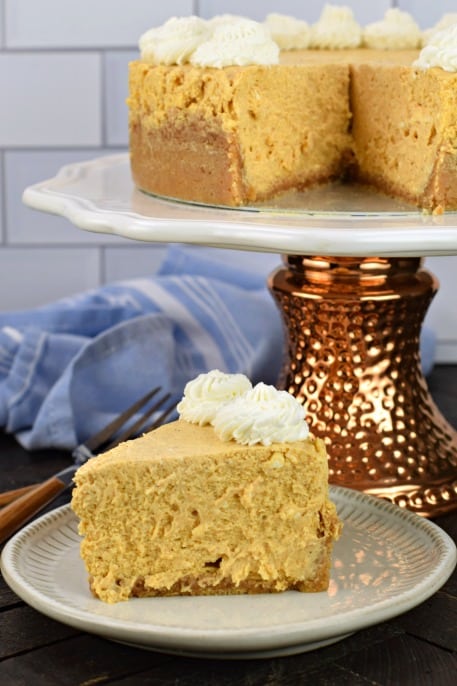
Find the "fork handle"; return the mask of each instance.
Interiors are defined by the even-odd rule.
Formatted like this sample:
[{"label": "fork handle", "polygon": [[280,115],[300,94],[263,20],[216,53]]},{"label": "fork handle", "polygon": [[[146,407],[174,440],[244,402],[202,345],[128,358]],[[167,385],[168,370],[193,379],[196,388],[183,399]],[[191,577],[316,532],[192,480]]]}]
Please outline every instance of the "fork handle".
[{"label": "fork handle", "polygon": [[35,489],[39,484],[35,483],[30,485],[7,491],[1,492],[0,495],[0,508],[10,503],[15,500],[19,497]]},{"label": "fork handle", "polygon": [[29,492],[21,496],[0,510],[0,544],[8,538],[66,488],[67,484],[54,476],[37,486]]}]

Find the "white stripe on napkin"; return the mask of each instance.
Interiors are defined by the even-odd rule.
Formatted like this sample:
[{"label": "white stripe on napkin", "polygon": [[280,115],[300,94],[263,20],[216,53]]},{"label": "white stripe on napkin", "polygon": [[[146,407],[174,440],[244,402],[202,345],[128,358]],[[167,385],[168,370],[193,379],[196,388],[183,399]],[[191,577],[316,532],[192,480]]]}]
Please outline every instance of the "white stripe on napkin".
[{"label": "white stripe on napkin", "polygon": [[1,330],[1,331],[14,341],[20,343],[23,339],[23,334],[18,330],[12,327],[8,326],[4,326]]},{"label": "white stripe on napkin", "polygon": [[183,276],[183,281],[188,284],[187,293],[188,297],[192,297],[196,304],[210,316],[215,326],[220,332],[226,342],[227,346],[239,364],[238,366],[249,374],[251,370],[249,363],[253,358],[253,347],[246,338],[241,329],[224,302],[206,279],[199,277],[194,277],[190,280]]},{"label": "white stripe on napkin", "polygon": [[164,312],[173,320],[179,323],[190,339],[194,341],[199,340],[203,344],[199,350],[205,360],[208,369],[219,369],[225,372],[226,365],[223,357],[216,342],[206,329],[202,327],[192,314],[185,307],[182,303],[156,283],[146,279],[136,279],[130,285],[154,302]]}]

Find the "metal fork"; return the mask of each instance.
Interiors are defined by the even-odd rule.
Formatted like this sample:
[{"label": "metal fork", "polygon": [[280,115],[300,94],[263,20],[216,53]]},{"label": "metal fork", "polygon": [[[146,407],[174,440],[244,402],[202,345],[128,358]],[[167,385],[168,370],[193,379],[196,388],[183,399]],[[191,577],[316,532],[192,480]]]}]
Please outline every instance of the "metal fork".
[{"label": "metal fork", "polygon": [[[96,454],[110,449],[129,438],[136,436],[140,432],[145,433],[151,431],[164,423],[176,407],[175,402],[166,404],[172,394],[167,393],[159,398],[149,407],[142,414],[137,420],[129,424],[129,420],[135,415],[156,396],[160,393],[161,388],[157,387],[138,400],[97,433],[75,448],[72,453],[74,464],[55,474],[45,481],[32,487],[24,487],[28,489],[0,510],[0,544],[8,538],[72,484],[74,474],[81,465]],[[159,416],[150,424],[146,425],[147,420],[160,410]],[[8,500],[8,492],[3,494],[3,501]],[[11,492],[12,498],[15,492]]]}]

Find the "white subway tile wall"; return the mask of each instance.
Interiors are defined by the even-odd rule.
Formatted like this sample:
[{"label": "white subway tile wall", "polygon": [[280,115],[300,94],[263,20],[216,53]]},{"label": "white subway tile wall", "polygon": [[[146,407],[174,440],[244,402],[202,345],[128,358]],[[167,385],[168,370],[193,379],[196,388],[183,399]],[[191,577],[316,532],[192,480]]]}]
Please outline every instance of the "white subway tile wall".
[{"label": "white subway tile wall", "polygon": [[[22,192],[28,185],[53,176],[64,164],[127,150],[127,63],[137,55],[137,39],[142,32],[172,16],[195,14],[205,17],[223,13],[241,14],[261,21],[268,12],[280,12],[301,17],[311,22],[318,18],[326,0],[265,0],[261,3],[247,3],[243,0],[169,0],[164,4],[149,0],[0,0],[0,236],[0,310],[13,310],[33,307],[110,281],[155,273],[167,246],[137,243],[118,237],[94,234],[80,230],[64,219],[31,210],[21,203]],[[434,257],[426,260],[426,265],[440,279],[441,286],[426,318],[438,337],[438,360],[457,361],[457,308],[455,304],[457,257]],[[388,7],[397,6],[412,13],[423,28],[431,27],[446,12],[457,11],[456,0],[360,0],[333,0],[333,4],[350,5],[361,24],[381,18]]]},{"label": "white subway tile wall", "polygon": [[380,19],[384,13],[393,3],[389,0],[372,0],[368,2],[364,0],[333,0],[328,3],[324,0],[309,0],[305,2],[301,0],[281,0],[263,0],[263,2],[249,3],[244,0],[201,0],[198,4],[201,16],[207,18],[216,14],[229,13],[247,16],[258,21],[263,20],[266,14],[273,12],[288,14],[301,18],[309,22],[314,22],[318,19],[324,5],[327,4],[349,6],[353,9],[356,19],[363,24]]},{"label": "white subway tile wall", "polygon": [[[5,213],[4,198],[3,189],[4,185],[3,178],[3,157],[0,151],[0,251],[2,246],[5,242],[4,232],[3,225],[4,225],[3,218]],[[1,287],[1,280],[0,285]]]},{"label": "white subway tile wall", "polygon": [[114,48],[135,46],[139,35],[147,28],[155,24],[160,24],[171,16],[192,14],[195,9],[195,3],[191,0],[168,0],[164,4],[150,0],[68,0],[4,0],[5,10],[5,45],[9,48],[24,48],[28,49],[41,48]]},{"label": "white subway tile wall", "polygon": [[153,275],[157,270],[165,256],[166,252],[166,246],[157,247],[146,244],[140,245],[132,241],[128,241],[127,245],[122,247],[107,247],[104,252],[104,265],[105,271],[104,276],[107,282],[118,281],[135,278],[139,276],[146,276]]},{"label": "white subway tile wall", "polygon": [[397,0],[397,5],[400,9],[411,13],[415,18],[422,29],[426,29],[435,25],[445,13],[453,13],[457,12],[457,0]]},{"label": "white subway tile wall", "polygon": [[106,144],[109,146],[127,146],[127,129],[126,125],[128,114],[126,100],[128,93],[128,81],[126,77],[129,62],[138,57],[138,51],[130,50],[123,51],[113,51],[105,52],[104,57],[104,74],[105,78],[104,89],[104,122],[106,137]]},{"label": "white subway tile wall", "polygon": [[[45,245],[68,244],[79,245],[85,243],[96,245],[100,243],[100,235],[77,228],[69,221],[61,217],[33,210],[22,203],[22,192],[26,187],[54,176],[64,165],[92,159],[97,155],[110,154],[110,149],[79,149],[45,150],[8,150],[4,153],[5,187],[7,201],[5,211],[6,226],[5,233],[6,242],[10,245],[23,247],[37,245],[44,247]],[[102,242],[109,244],[126,240],[118,237],[106,235]]]},{"label": "white subway tile wall", "polygon": [[61,298],[85,290],[94,288],[100,283],[101,275],[100,251],[80,247],[62,248],[51,246],[45,248],[37,247],[25,250],[6,245],[0,252],[0,263],[2,310],[7,311],[34,307],[56,300],[56,293]]},{"label": "white subway tile wall", "polygon": [[0,57],[0,92],[8,97],[3,97],[0,112],[0,145],[6,148],[25,147],[93,146],[100,147],[102,143],[101,68],[102,56],[97,52],[67,52],[57,54],[53,52],[4,52]]},{"label": "white subway tile wall", "polygon": [[425,262],[425,267],[438,278],[440,285],[439,289],[429,309],[426,321],[427,326],[437,333],[438,342],[437,359],[447,362],[457,362],[457,258],[454,256],[428,257]]}]

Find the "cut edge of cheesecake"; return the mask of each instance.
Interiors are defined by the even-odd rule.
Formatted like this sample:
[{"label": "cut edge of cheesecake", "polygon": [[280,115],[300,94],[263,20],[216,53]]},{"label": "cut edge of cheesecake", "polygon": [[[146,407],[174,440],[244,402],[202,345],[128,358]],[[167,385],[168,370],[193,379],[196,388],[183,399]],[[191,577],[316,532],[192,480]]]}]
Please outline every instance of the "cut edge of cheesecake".
[{"label": "cut edge of cheesecake", "polygon": [[154,66],[141,61],[130,62],[129,128],[132,177],[136,186],[146,192],[170,198],[213,205],[242,206],[273,199],[284,191],[305,189],[340,179],[357,181],[383,193],[436,213],[457,209],[457,153],[454,142],[457,125],[457,75],[438,69],[418,70],[411,67],[418,50],[380,51],[360,48],[355,50],[305,50],[282,53],[280,65],[198,69],[190,65]]}]

